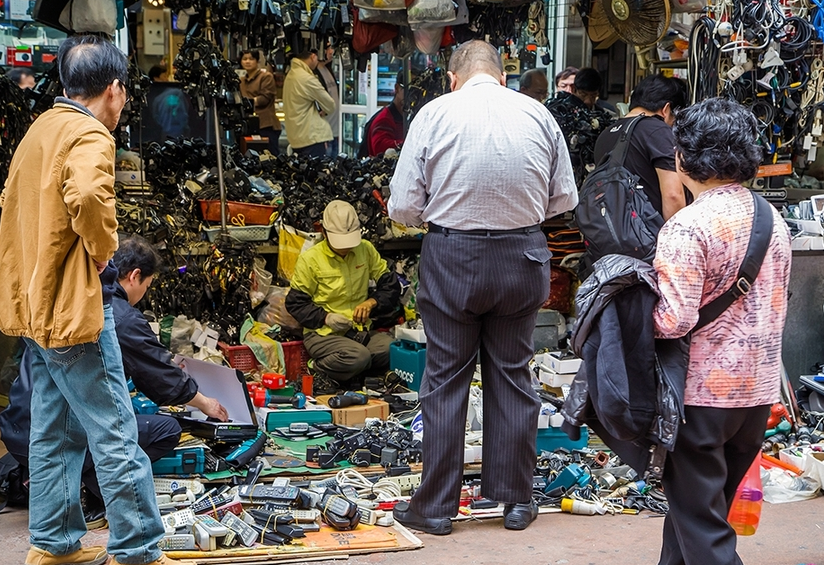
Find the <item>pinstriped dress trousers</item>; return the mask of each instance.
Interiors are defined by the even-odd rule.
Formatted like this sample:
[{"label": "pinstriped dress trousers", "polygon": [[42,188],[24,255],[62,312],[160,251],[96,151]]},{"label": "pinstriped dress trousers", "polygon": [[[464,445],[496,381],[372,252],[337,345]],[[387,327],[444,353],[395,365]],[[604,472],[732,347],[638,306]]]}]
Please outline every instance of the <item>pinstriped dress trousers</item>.
[{"label": "pinstriped dress trousers", "polygon": [[531,501],[533,471],[536,461],[536,429],[540,403],[531,385],[528,363],[533,354],[533,332],[539,307],[549,294],[550,257],[544,233],[538,231],[483,235],[430,233],[424,237],[419,270],[420,284],[417,300],[427,335],[427,360],[420,391],[424,426],[422,483],[410,502],[413,510],[424,517],[435,518],[453,517],[458,513],[463,467],[465,429],[469,387],[480,351],[484,406],[483,411],[482,496],[496,501],[518,503]]}]

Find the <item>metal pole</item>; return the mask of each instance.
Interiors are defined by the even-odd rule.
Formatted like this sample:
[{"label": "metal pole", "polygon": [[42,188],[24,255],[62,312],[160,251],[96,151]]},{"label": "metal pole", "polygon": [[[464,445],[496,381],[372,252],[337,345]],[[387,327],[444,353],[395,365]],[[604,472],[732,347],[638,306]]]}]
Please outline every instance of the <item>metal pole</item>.
[{"label": "metal pole", "polygon": [[217,99],[213,97],[212,104],[214,124],[215,137],[217,152],[217,158],[218,176],[220,197],[221,219],[221,232],[227,233],[226,203],[227,198],[224,180],[222,156],[222,148],[221,131],[217,103]]}]

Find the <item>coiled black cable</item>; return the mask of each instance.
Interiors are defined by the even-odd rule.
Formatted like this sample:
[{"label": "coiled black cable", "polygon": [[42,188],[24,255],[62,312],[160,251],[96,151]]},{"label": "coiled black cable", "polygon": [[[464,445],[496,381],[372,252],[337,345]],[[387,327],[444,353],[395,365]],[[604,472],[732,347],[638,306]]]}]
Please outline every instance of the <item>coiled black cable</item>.
[{"label": "coiled black cable", "polygon": [[718,62],[720,50],[714,36],[716,21],[707,16],[703,16],[694,23],[690,33],[690,49],[691,53],[688,65],[688,80],[690,88],[692,103],[716,96],[718,92]]}]

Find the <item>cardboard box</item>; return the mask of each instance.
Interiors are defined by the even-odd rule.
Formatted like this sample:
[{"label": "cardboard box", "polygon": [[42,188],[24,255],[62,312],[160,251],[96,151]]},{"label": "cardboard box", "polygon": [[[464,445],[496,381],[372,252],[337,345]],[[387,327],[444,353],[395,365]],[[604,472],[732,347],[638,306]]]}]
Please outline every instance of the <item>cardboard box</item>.
[{"label": "cardboard box", "polygon": [[581,359],[574,357],[560,358],[564,353],[552,351],[544,358],[544,365],[547,365],[553,372],[560,374],[576,374],[582,361]]},{"label": "cardboard box", "polygon": [[[382,420],[386,420],[390,413],[388,404],[381,400],[370,398],[367,405],[356,405],[343,408],[332,409],[332,421],[334,424],[351,427],[362,426],[367,418],[378,418]],[[317,402],[328,406],[328,402],[332,395],[325,395],[316,397]]]},{"label": "cardboard box", "polygon": [[574,377],[576,373],[557,373],[551,370],[545,365],[540,365],[539,381],[551,387],[558,388],[562,387],[564,385],[571,385]]}]

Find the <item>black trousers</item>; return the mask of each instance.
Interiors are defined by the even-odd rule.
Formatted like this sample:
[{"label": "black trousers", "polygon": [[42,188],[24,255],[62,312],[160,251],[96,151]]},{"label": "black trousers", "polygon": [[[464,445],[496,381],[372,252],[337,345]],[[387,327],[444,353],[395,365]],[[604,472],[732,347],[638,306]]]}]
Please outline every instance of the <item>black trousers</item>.
[{"label": "black trousers", "polygon": [[483,497],[502,502],[526,502],[531,500],[533,471],[536,461],[536,425],[540,403],[532,387],[528,363],[534,352],[532,336],[539,307],[549,294],[549,257],[544,234],[539,231],[531,233],[476,235],[430,232],[424,239],[421,253],[418,304],[427,333],[427,361],[420,392],[424,425],[422,482],[411,501],[412,508],[420,515],[433,518],[452,517],[458,513],[463,467],[465,426],[469,388],[479,352],[483,384],[483,442],[482,491]]},{"label": "black trousers", "polygon": [[[142,415],[136,414],[138,432],[138,443],[149,458],[153,462],[163,457],[177,446],[181,435],[181,427],[177,420],[171,416],[153,415]],[[87,451],[81,478],[89,493],[95,496],[101,501],[101,506],[103,500],[91,456]]]},{"label": "black trousers", "polygon": [[328,142],[321,142],[297,149],[293,149],[294,153],[306,157],[316,157],[320,158],[328,155]]},{"label": "black trousers", "polygon": [[279,139],[282,130],[277,130],[272,127],[268,127],[264,128],[259,128],[259,135],[263,136],[268,138],[268,148],[269,152],[273,155],[279,155],[280,151],[279,146]]},{"label": "black trousers", "polygon": [[685,406],[685,423],[680,426],[674,451],[668,455],[663,478],[664,491],[670,508],[664,523],[662,548],[659,565],[739,565],[743,563],[736,552],[736,533],[726,520],[737,488],[762,446],[770,404],[755,407],[731,409]]}]

